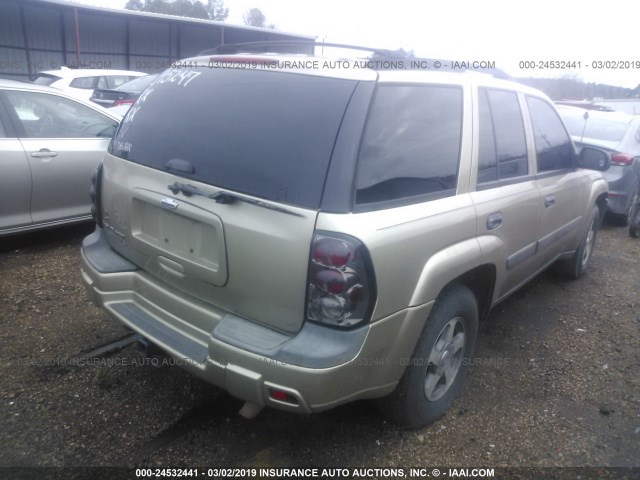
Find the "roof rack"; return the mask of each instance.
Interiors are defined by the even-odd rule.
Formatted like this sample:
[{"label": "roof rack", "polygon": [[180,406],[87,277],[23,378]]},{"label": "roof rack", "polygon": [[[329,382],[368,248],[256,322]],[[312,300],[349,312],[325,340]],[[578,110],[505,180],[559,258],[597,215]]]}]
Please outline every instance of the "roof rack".
[{"label": "roof rack", "polygon": [[199,53],[199,55],[221,54],[246,53],[262,53],[269,52],[268,47],[278,47],[280,48],[289,46],[308,47],[308,51],[282,52],[275,53],[314,53],[314,48],[319,47],[338,48],[352,50],[357,50],[388,55],[393,52],[387,50],[368,47],[345,44],[298,40],[277,40],[275,41],[269,41],[249,42],[230,44],[222,44],[210,49],[205,50]]},{"label": "roof rack", "polygon": [[[372,68],[378,70],[414,70],[421,69],[420,65],[426,64],[431,65],[438,61],[437,71],[457,72],[474,71],[490,74],[497,78],[510,79],[512,78],[502,70],[495,68],[476,68],[464,66],[453,66],[456,62],[449,60],[421,57],[417,57],[411,52],[407,52],[401,49],[397,50],[392,50],[347,44],[297,40],[282,40],[278,41],[266,41],[224,44],[202,51],[197,55],[209,55],[247,53],[315,54],[315,48],[336,48],[346,50],[357,50],[370,53],[366,60],[372,62]],[[292,52],[291,46],[300,48]]]}]

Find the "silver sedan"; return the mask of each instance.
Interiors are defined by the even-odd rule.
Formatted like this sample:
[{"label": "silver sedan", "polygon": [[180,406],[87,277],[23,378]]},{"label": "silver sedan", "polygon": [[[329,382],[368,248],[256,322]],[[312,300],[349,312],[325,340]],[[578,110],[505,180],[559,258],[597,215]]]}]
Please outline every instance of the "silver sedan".
[{"label": "silver sedan", "polygon": [[57,89],[9,80],[0,80],[0,236],[91,219],[91,204],[88,192],[91,174],[99,162],[116,130],[121,117],[94,104],[75,99]]},{"label": "silver sedan", "polygon": [[640,197],[640,116],[634,116],[619,112],[604,112],[558,105],[557,109],[563,120],[577,147],[588,146],[594,146],[604,149],[611,154],[611,166],[603,175],[608,182],[609,188],[607,212],[618,220],[620,224],[627,225],[632,217],[633,209]]}]

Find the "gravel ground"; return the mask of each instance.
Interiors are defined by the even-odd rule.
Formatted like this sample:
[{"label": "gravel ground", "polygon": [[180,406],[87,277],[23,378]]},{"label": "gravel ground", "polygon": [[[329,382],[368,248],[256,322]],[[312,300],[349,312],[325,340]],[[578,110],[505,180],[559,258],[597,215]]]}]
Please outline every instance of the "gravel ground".
[{"label": "gravel ground", "polygon": [[188,374],[162,356],[150,357],[133,345],[93,360],[74,362],[68,361],[99,346],[132,334],[87,301],[81,280],[79,246],[90,225],[0,240],[0,466],[48,466],[71,467],[106,466],[170,467],[181,466],[222,467],[336,467],[500,466],[561,467],[600,466],[640,467],[640,242],[629,238],[625,229],[604,225],[599,234],[597,247],[588,274],[576,282],[561,280],[548,271],[496,308],[482,328],[465,388],[447,415],[435,424],[418,431],[405,431],[382,419],[369,402],[357,402],[318,415],[300,416],[267,409],[251,421],[235,414],[241,403],[215,388]]}]

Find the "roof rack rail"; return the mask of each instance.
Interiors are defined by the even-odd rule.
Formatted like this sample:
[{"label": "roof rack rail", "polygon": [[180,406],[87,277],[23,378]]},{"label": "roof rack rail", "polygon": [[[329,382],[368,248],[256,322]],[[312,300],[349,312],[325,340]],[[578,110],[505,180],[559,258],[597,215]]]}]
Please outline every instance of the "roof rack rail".
[{"label": "roof rack rail", "polygon": [[[357,50],[373,54],[366,59],[374,62],[375,69],[382,70],[413,70],[420,69],[421,62],[427,62],[432,65],[435,61],[439,63],[438,71],[458,72],[475,71],[492,75],[497,78],[510,79],[512,78],[502,70],[497,68],[478,68],[463,66],[450,66],[456,62],[450,60],[416,57],[412,51],[408,52],[401,49],[397,50],[392,50],[347,44],[299,40],[277,40],[275,41],[263,41],[227,44],[222,44],[210,49],[199,52],[199,55],[234,54],[241,53],[264,53],[315,54],[315,48],[335,48],[347,50]],[[275,47],[281,49],[290,46],[303,47],[298,51],[274,51],[268,49]],[[410,62],[397,62],[406,59]]]},{"label": "roof rack rail", "polygon": [[314,53],[312,49],[319,47],[338,48],[352,50],[357,50],[386,55],[391,55],[393,52],[389,50],[346,44],[299,40],[276,40],[274,41],[262,41],[227,44],[222,44],[210,49],[205,50],[200,52],[199,55],[221,54],[240,53],[264,53],[268,47],[285,47],[289,46],[308,47],[312,51],[302,52],[283,52],[286,53]]}]

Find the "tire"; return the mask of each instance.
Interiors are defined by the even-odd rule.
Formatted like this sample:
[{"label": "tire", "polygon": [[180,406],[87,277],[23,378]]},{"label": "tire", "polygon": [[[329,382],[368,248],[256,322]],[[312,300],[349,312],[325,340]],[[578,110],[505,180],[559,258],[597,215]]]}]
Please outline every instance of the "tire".
[{"label": "tire", "polygon": [[630,237],[635,238],[640,238],[640,202],[638,202],[635,207],[634,212],[631,218],[629,226],[629,233]]},{"label": "tire", "polygon": [[377,400],[377,404],[382,413],[398,424],[414,429],[423,427],[434,422],[444,415],[452,403],[460,387],[474,349],[478,327],[478,308],[475,296],[467,287],[455,285],[444,290],[434,304],[411,359],[407,359],[408,365],[395,390],[387,397]]},{"label": "tire", "polygon": [[633,194],[632,194],[630,203],[626,212],[622,214],[615,215],[614,219],[616,223],[620,226],[625,227],[630,225],[637,205],[640,197],[640,187],[637,187]]},{"label": "tire", "polygon": [[577,250],[571,259],[558,261],[555,267],[556,272],[565,277],[571,279],[577,279],[582,276],[585,272],[591,259],[592,254],[595,247],[597,234],[600,222],[600,212],[597,206],[593,206],[591,218],[587,230],[584,234]]}]

